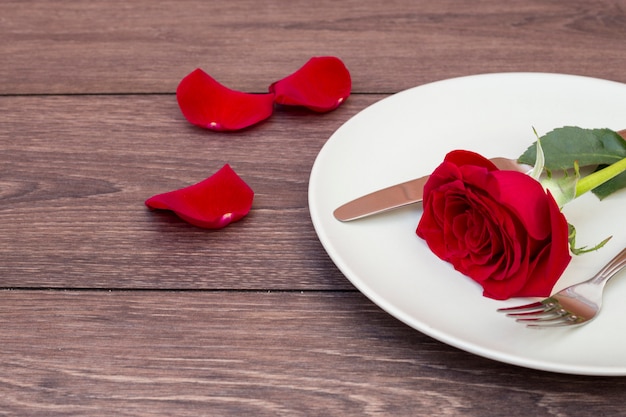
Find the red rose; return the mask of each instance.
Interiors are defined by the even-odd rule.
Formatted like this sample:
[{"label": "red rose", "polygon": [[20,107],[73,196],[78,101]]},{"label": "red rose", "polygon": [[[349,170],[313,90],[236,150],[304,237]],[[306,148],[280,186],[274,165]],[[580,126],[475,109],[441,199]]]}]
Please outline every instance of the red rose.
[{"label": "red rose", "polygon": [[571,259],[568,238],[568,223],[551,195],[545,191],[539,182],[520,172],[500,170],[484,157],[469,151],[453,151],[447,155],[444,161],[433,173],[424,188],[423,213],[417,228],[416,234],[425,240],[432,251],[443,260],[450,262],[454,268],[482,285],[484,296],[496,299],[530,296],[548,296]]}]

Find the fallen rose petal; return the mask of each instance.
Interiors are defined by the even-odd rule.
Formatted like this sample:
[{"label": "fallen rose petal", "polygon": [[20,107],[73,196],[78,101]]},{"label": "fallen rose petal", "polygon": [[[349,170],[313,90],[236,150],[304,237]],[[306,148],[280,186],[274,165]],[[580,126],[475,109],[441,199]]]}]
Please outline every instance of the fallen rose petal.
[{"label": "fallen rose petal", "polygon": [[193,124],[205,128],[217,131],[228,131],[239,130],[253,125],[268,118],[273,112],[274,94],[256,94],[246,93],[229,89],[218,82],[201,69],[198,68],[182,79],[177,88],[176,95],[179,106],[186,119]]},{"label": "fallen rose petal", "polygon": [[218,171],[208,178],[198,183],[178,190],[156,195],[146,200],[145,204],[152,209],[171,210],[184,220],[194,225],[202,228],[217,229],[222,228],[231,223],[239,220],[249,213],[251,208],[254,194],[252,189],[238,176],[227,163]]},{"label": "fallen rose petal", "polygon": [[275,102],[279,104],[297,106],[303,106],[317,112],[326,112],[337,108],[351,93],[351,78],[348,70],[341,60],[335,57],[313,57],[305,65],[292,74],[270,85],[269,91],[275,94]]}]

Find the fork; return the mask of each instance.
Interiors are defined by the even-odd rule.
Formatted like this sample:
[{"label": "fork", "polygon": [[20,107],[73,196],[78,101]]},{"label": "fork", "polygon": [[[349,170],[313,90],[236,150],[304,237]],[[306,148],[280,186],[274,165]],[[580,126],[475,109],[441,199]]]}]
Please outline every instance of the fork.
[{"label": "fork", "polygon": [[570,326],[585,324],[597,316],[602,304],[602,292],[606,283],[626,266],[626,247],[602,268],[595,276],[583,282],[568,287],[541,301],[515,307],[501,308],[497,310],[513,318],[518,322],[527,324],[527,327],[540,328]]}]

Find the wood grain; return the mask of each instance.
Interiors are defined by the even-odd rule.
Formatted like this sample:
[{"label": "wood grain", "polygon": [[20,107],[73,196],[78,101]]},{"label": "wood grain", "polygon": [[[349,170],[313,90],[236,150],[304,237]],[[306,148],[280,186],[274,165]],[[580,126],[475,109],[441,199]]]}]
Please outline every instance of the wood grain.
[{"label": "wood grain", "polygon": [[[316,154],[334,130],[352,115],[383,96],[353,96],[337,111],[322,115],[306,111],[278,110],[269,121],[240,133],[220,134],[193,127],[183,119],[172,95],[152,96],[90,96],[0,97],[0,180],[2,184],[0,214],[3,232],[0,236],[0,287],[228,289],[345,289],[352,288],[332,264],[315,235],[308,212],[308,178]],[[188,225],[170,213],[149,211],[143,203],[148,197],[195,183],[209,176],[227,162],[256,192],[251,215],[219,232],[204,230]]]},{"label": "wood grain", "polygon": [[382,2],[355,0],[290,1],[262,0],[239,0],[235,2],[192,0],[144,1],[98,0],[89,2],[6,0],[0,3],[0,56],[8,58],[0,61],[0,94],[127,93],[173,92],[180,79],[196,67],[201,67],[229,87],[249,92],[265,92],[270,83],[294,71],[313,55],[335,55],[344,60],[353,75],[355,92],[391,93],[430,81],[475,73],[519,71],[560,72],[602,77],[625,82],[626,54],[622,53],[626,37],[626,8],[623,1],[589,0],[503,2],[498,0],[472,0],[461,6],[454,0],[425,1],[393,0]]},{"label": "wood grain", "polygon": [[[580,74],[626,82],[626,3],[622,0],[528,0],[513,2],[490,0],[386,0],[305,1],[251,0],[86,1],[2,0],[0,8],[0,298],[0,416],[433,416],[503,416],[574,417],[626,415],[623,406],[626,378],[583,377],[535,371],[495,362],[449,347],[400,323],[357,292],[329,259],[315,235],[307,207],[308,176],[315,157],[329,136],[355,113],[395,92],[431,81],[470,74],[507,71],[535,71]],[[198,66],[232,89],[264,93],[270,83],[289,74],[315,55],[339,55],[352,73],[354,95],[338,109],[325,115],[280,107],[266,123],[232,134],[208,132],[189,125],[181,115],[173,92],[182,77]],[[196,229],[168,213],[148,211],[145,198],[203,180],[228,162],[256,192],[252,213],[219,233]]]},{"label": "wood grain", "polygon": [[3,372],[0,381],[1,415],[180,416],[252,415],[259,416],[416,416],[482,416],[489,415],[528,416],[622,415],[623,405],[617,400],[626,389],[625,379],[581,377],[532,371],[482,359],[432,340],[392,319],[357,293],[246,293],[178,292],[4,291],[0,308],[0,351]]}]

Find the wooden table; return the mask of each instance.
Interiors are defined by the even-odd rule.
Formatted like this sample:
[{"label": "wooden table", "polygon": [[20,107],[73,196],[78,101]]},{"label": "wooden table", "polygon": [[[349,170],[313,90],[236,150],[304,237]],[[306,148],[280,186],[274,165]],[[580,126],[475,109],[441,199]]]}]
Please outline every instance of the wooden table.
[{"label": "wooden table", "polygon": [[[555,374],[516,367],[481,358],[433,340],[392,318],[353,288],[328,257],[317,238],[308,214],[307,189],[310,170],[320,148],[339,126],[368,105],[403,89],[451,77],[487,72],[532,71],[578,74],[626,82],[626,2],[622,0],[503,1],[387,0],[260,1],[256,0],[84,1],[3,0],[0,7],[0,416],[236,416],[607,416],[626,415],[623,403],[626,379]],[[181,116],[174,93],[179,80],[198,66],[232,89],[263,93],[272,82],[296,70],[312,56],[340,56],[352,73],[354,94],[336,111],[321,115],[302,110],[279,110],[266,122],[237,133],[215,133],[193,127]],[[200,181],[228,162],[257,193],[250,216],[218,232],[195,228],[167,213],[152,213],[144,207],[145,198]]]}]

